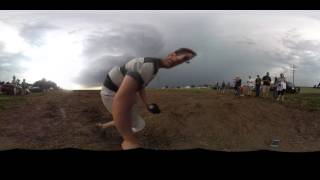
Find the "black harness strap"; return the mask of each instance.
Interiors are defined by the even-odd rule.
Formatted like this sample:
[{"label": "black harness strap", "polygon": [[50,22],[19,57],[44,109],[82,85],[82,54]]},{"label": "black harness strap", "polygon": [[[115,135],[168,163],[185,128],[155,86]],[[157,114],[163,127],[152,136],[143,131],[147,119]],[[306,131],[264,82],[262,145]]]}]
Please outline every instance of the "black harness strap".
[{"label": "black harness strap", "polygon": [[115,92],[117,92],[118,88],[117,85],[114,84],[111,79],[109,75],[107,74],[106,78],[103,84],[105,87]]},{"label": "black harness strap", "polygon": [[124,65],[120,67],[120,70],[123,75],[124,76],[125,76],[127,71],[126,72],[125,65]]},{"label": "black harness strap", "polygon": [[159,66],[161,59],[157,58],[153,58],[147,57],[145,58],[144,59],[144,63],[153,63],[154,65],[154,70],[153,74],[156,74],[158,72]]}]

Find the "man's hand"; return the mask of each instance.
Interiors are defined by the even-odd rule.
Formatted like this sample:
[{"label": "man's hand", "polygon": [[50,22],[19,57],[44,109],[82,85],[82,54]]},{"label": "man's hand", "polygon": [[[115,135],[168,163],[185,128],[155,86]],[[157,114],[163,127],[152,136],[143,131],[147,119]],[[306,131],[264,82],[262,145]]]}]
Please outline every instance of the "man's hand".
[{"label": "man's hand", "polygon": [[154,104],[149,104],[148,107],[148,111],[154,114],[159,114],[161,112],[158,106],[159,105],[152,103]]}]

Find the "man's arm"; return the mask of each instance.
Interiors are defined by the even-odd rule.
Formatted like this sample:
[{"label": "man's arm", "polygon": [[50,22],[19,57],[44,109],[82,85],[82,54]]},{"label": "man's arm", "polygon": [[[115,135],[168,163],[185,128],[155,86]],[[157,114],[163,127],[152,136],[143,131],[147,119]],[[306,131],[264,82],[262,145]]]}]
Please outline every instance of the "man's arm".
[{"label": "man's arm", "polygon": [[148,103],[146,94],[145,89],[146,88],[142,87],[139,92],[139,95],[141,100],[145,106],[147,109],[148,107]]},{"label": "man's arm", "polygon": [[146,94],[145,89],[143,86],[139,91],[140,92],[138,92],[141,99],[143,103],[148,111],[154,114],[157,114],[161,112],[161,111],[158,106],[159,105],[152,103],[154,104],[150,104],[148,103]]}]

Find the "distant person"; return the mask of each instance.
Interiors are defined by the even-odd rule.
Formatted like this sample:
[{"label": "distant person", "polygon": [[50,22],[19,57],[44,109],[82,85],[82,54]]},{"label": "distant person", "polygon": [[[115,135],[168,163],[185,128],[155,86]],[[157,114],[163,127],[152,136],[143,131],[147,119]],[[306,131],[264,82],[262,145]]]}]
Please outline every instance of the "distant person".
[{"label": "distant person", "polygon": [[269,75],[269,72],[265,73],[267,74],[262,78],[263,83],[262,90],[262,97],[268,97],[269,95],[270,89],[271,79]]},{"label": "distant person", "polygon": [[0,84],[0,94],[2,94],[2,89],[3,91],[2,86],[3,84],[4,86],[4,82],[1,81]]},{"label": "distant person", "polygon": [[26,95],[27,93],[27,89],[28,87],[26,82],[24,78],[21,84],[22,90],[22,95]]},{"label": "distant person", "polygon": [[275,76],[274,82],[272,86],[273,92],[273,98],[276,99],[277,97],[277,84],[278,78]]},{"label": "distant person", "polygon": [[217,94],[219,94],[220,90],[219,82],[217,81],[215,86],[216,88]]},{"label": "distant person", "polygon": [[236,85],[236,78],[234,78],[232,83],[232,87],[234,90],[234,91],[235,96],[237,92]]},{"label": "distant person", "polygon": [[226,87],[225,81],[223,81],[221,87],[221,93],[224,94],[225,93],[225,89]]},{"label": "distant person", "polygon": [[250,96],[252,96],[252,91],[254,90],[255,82],[253,78],[249,75],[247,82],[247,87],[248,87],[247,91],[247,95]]},{"label": "distant person", "polygon": [[280,76],[280,78],[278,78],[277,83],[277,90],[278,94],[277,101],[281,100],[281,102],[284,102],[284,96],[286,89],[286,83],[287,83],[283,73],[281,73]]},{"label": "distant person", "polygon": [[13,76],[12,79],[11,84],[16,84],[17,80],[16,81],[16,76]]},{"label": "distant person", "polygon": [[235,94],[236,96],[240,96],[241,94],[241,88],[240,90],[241,86],[241,80],[239,76],[238,75],[235,79],[235,89],[236,93]]},{"label": "distant person", "polygon": [[17,79],[16,88],[18,96],[19,95],[22,93],[22,89],[20,81],[20,79]]},{"label": "distant person", "polygon": [[259,97],[260,95],[261,81],[261,79],[259,75],[257,75],[257,78],[255,80],[255,85],[256,97]]},{"label": "distant person", "polygon": [[12,87],[11,88],[13,95],[16,95],[17,93],[17,83],[16,76],[13,76],[13,78],[11,82]]},{"label": "distant person", "polygon": [[122,66],[112,68],[107,74],[102,86],[101,95],[102,101],[107,110],[112,113],[113,121],[102,124],[97,124],[102,128],[107,128],[113,126],[115,126],[122,137],[123,141],[121,145],[122,149],[130,149],[139,148],[140,144],[138,140],[134,135],[134,133],[142,130],[145,126],[145,122],[142,117],[139,116],[137,108],[138,94],[147,110],[152,113],[160,113],[160,110],[156,104],[149,104],[146,95],[145,88],[156,75],[159,68],[164,68],[168,69],[189,61],[197,55],[193,50],[186,48],[181,48],[173,52],[163,59],[153,58],[134,58]]}]

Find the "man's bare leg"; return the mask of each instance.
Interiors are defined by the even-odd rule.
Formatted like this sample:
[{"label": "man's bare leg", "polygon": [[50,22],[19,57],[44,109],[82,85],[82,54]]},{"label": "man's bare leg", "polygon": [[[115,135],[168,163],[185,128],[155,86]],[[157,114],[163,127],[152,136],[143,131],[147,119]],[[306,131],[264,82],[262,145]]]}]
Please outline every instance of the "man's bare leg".
[{"label": "man's bare leg", "polygon": [[97,126],[103,129],[104,129],[115,126],[115,121],[109,121],[111,122],[103,123],[98,123]]},{"label": "man's bare leg", "polygon": [[136,93],[138,88],[138,84],[136,80],[132,77],[126,75],[119,89],[114,98],[112,105],[112,113],[116,128],[122,137],[123,141],[121,145],[122,149],[126,150],[131,149],[139,148],[140,146],[139,140],[134,136],[134,132],[132,130],[131,113],[132,107],[136,104],[137,100],[137,98]]},{"label": "man's bare leg", "polygon": [[132,130],[131,119],[130,115],[131,115],[130,111],[119,113],[118,114],[117,110],[114,110],[113,113],[116,120],[115,121],[115,125],[118,131],[121,135],[123,139],[121,146],[123,150],[126,150],[138,148],[140,147],[140,144],[138,140],[134,135],[133,131]]}]

